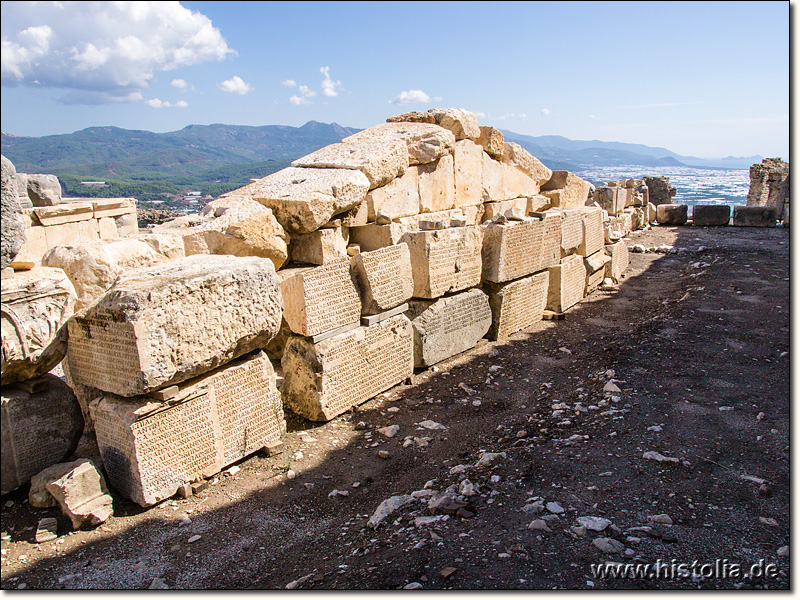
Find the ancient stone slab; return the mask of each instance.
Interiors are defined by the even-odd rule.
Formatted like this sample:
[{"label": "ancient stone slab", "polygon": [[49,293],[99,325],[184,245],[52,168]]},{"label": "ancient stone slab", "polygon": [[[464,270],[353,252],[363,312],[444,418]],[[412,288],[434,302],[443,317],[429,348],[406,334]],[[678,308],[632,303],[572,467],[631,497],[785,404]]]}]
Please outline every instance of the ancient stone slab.
[{"label": "ancient stone slab", "polygon": [[586,270],[586,284],[584,295],[588,295],[597,289],[602,283],[606,275],[606,267],[611,262],[611,258],[602,249],[589,256],[584,258],[584,266]]},{"label": "ancient stone slab", "polygon": [[373,315],[362,316],[361,321],[361,326],[369,327],[395,316],[406,312],[409,307],[408,303],[404,303],[396,307],[381,313]]},{"label": "ancient stone slab", "polygon": [[785,211],[784,206],[790,195],[790,171],[789,164],[779,158],[766,158],[759,164],[755,164],[750,167],[750,185],[746,202],[747,206],[773,206],[777,208],[779,219]]},{"label": "ancient stone slab", "polygon": [[78,403],[72,391],[63,381],[53,375],[47,374],[41,377],[28,381],[27,391],[14,386],[3,386],[0,400],[2,407],[0,414],[2,449],[0,460],[2,471],[0,478],[3,495],[26,483],[35,475],[47,467],[63,461],[74,452],[83,431],[83,420]]},{"label": "ancient stone slab", "polygon": [[475,142],[480,145],[489,156],[496,160],[501,160],[504,152],[504,138],[502,133],[493,127],[485,126],[480,126],[480,136]]},{"label": "ancient stone slab", "polygon": [[549,272],[545,271],[503,284],[484,283],[484,289],[489,295],[489,301],[492,313],[492,323],[487,336],[493,340],[501,340],[532,325],[542,319],[548,296]]},{"label": "ancient stone slab", "polygon": [[563,257],[576,253],[581,244],[584,242],[584,233],[583,216],[580,209],[562,209],[557,208],[546,211],[559,214],[561,218],[561,253]]},{"label": "ancient stone slab", "polygon": [[475,114],[469,111],[463,109],[443,108],[429,110],[435,116],[437,124],[453,133],[456,140],[469,139],[475,140],[479,139],[481,133],[477,118]]},{"label": "ancient stone slab", "polygon": [[407,231],[399,241],[407,243],[410,252],[414,287],[413,297],[430,299],[478,285],[480,281],[482,268],[481,259],[481,250],[484,232],[480,226],[466,226],[434,231]]},{"label": "ancient stone slab", "polygon": [[2,314],[0,321],[2,336],[2,385],[40,376],[48,372],[62,361],[67,350],[66,321],[73,314],[76,298],[74,287],[62,270],[36,266],[33,270],[16,273],[12,278],[2,280]]},{"label": "ancient stone slab", "polygon": [[186,257],[166,264],[123,274],[109,291],[83,313],[77,314],[68,322],[69,340],[67,358],[71,375],[78,383],[126,397],[139,395],[165,386],[182,382],[254,350],[265,346],[278,330],[281,318],[281,302],[277,276],[270,260],[261,258],[208,255]]},{"label": "ancient stone slab", "polygon": [[95,464],[90,459],[80,459],[74,463],[74,466],[60,477],[46,484],[46,489],[56,501],[65,515],[70,519],[73,529],[90,528],[98,526],[108,520],[113,514],[112,498],[109,493],[104,478]]},{"label": "ancient stone slab", "polygon": [[353,323],[358,323],[361,315],[361,300],[350,270],[350,258],[345,256],[330,261],[324,265],[310,269],[290,270],[281,283],[281,291],[284,308],[283,316],[292,331],[303,336],[314,336]]},{"label": "ancient stone slab", "polygon": [[434,162],[414,168],[418,169],[419,203],[418,213],[428,213],[448,210],[455,207],[455,183],[454,160],[453,155],[447,154]]},{"label": "ancient stone slab", "polygon": [[647,225],[646,213],[644,208],[642,206],[626,208],[625,211],[630,213],[631,217],[631,224],[633,230],[637,230],[644,229]]},{"label": "ancient stone slab", "polygon": [[593,187],[591,183],[568,171],[553,171],[551,177],[546,183],[541,186],[541,193],[550,199],[552,206],[565,207],[581,207],[585,205],[588,199]]},{"label": "ancient stone slab", "polygon": [[516,168],[534,180],[540,187],[551,179],[553,172],[517,143],[504,142],[503,151],[501,161]]},{"label": "ancient stone slab", "polygon": [[46,226],[57,225],[88,220],[94,218],[94,209],[91,201],[85,202],[73,202],[51,206],[35,207],[33,213],[40,224]]},{"label": "ancient stone slab", "polygon": [[120,237],[126,237],[138,234],[139,231],[137,217],[133,214],[125,214],[114,217],[116,226]]},{"label": "ancient stone slab", "polygon": [[27,174],[27,195],[34,207],[47,207],[57,205],[62,202],[62,191],[60,183],[55,175],[45,174]]},{"label": "ancient stone slab", "polygon": [[482,251],[482,279],[496,283],[501,283],[529,275],[543,268],[542,261],[543,219],[526,217],[524,221],[509,221],[505,223],[490,223],[485,230]]},{"label": "ancient stone slab", "polygon": [[374,222],[379,215],[386,216],[389,220],[419,213],[420,207],[419,173],[417,168],[409,168],[404,175],[393,180],[388,184],[370,191],[366,196],[366,201],[368,209],[368,219]]},{"label": "ancient stone slab", "polygon": [[2,197],[0,208],[0,226],[1,230],[0,241],[0,268],[5,268],[14,260],[26,240],[25,229],[25,222],[22,215],[22,209],[18,199],[16,187],[16,171],[12,162],[2,155],[2,164],[0,176],[0,186]]},{"label": "ancient stone slab", "polygon": [[693,224],[697,226],[727,226],[731,218],[731,207],[728,205],[695,205],[693,208]]},{"label": "ancient stone slab", "polygon": [[549,210],[542,212],[531,212],[532,215],[543,219],[542,228],[541,262],[540,267],[543,269],[559,264],[561,257],[562,228],[563,222],[561,216],[558,212]]},{"label": "ancient stone slab", "polygon": [[104,217],[97,220],[98,221],[99,236],[101,240],[107,240],[119,238],[119,233],[116,226],[116,220],[112,217]]},{"label": "ancient stone slab", "polygon": [[625,197],[624,188],[620,188],[616,186],[602,186],[596,188],[592,196],[592,200],[598,204],[602,209],[607,211],[609,215],[616,215],[622,212],[625,207]]},{"label": "ancient stone slab", "polygon": [[549,275],[548,298],[546,308],[555,312],[564,312],[579,302],[584,296],[586,280],[586,270],[582,255],[572,255],[562,259],[560,264],[549,268]]},{"label": "ancient stone slab", "polygon": [[762,207],[756,206],[734,206],[733,225],[736,226],[762,227],[775,227],[778,216],[778,209],[773,206]]},{"label": "ancient stone slab", "polygon": [[423,122],[416,122],[392,121],[390,116],[386,123],[374,126],[343,139],[343,143],[351,143],[365,138],[374,139],[379,143],[389,143],[396,140],[405,142],[408,152],[408,161],[410,165],[426,164],[437,160],[446,154],[452,154],[456,140],[453,133],[437,125],[433,121]]},{"label": "ancient stone slab", "polygon": [[350,227],[350,242],[359,245],[361,251],[372,251],[399,243],[401,238],[408,228],[401,224],[397,223],[391,223],[384,225],[379,225],[372,223],[364,226],[354,227]]},{"label": "ancient stone slab", "polygon": [[292,234],[290,243],[289,252],[292,261],[296,263],[302,263],[318,265],[322,265],[335,259],[347,255],[347,248],[349,241],[349,227],[339,227],[331,228],[322,228],[307,234]]},{"label": "ancient stone slab", "polygon": [[604,244],[604,234],[601,208],[593,207],[580,208],[582,218],[583,232],[583,237],[582,242],[577,249],[577,253],[585,257],[590,256],[603,248]]},{"label": "ancient stone slab", "polygon": [[491,221],[499,214],[504,214],[508,211],[515,208],[520,209],[524,214],[528,215],[529,200],[526,196],[514,199],[488,202],[484,203],[484,208],[483,221]]},{"label": "ancient stone slab", "polygon": [[347,169],[318,169],[289,167],[222,196],[222,198],[243,197],[254,200],[271,209],[281,226],[289,233],[308,233],[315,230],[330,220],[332,216],[352,209],[364,200],[370,185],[368,178],[360,171]]},{"label": "ancient stone slab", "polygon": [[58,502],[46,489],[47,484],[60,478],[80,464],[82,460],[72,462],[55,464],[44,469],[32,477],[30,481],[30,487],[28,495],[28,500],[31,505],[36,508],[45,508],[58,506]]},{"label": "ancient stone slab", "polygon": [[619,283],[622,279],[623,275],[629,266],[629,253],[627,245],[622,240],[617,243],[605,246],[606,254],[612,258],[610,262],[606,264],[605,272],[605,276],[611,278],[615,283]]},{"label": "ancient stone slab", "polygon": [[413,295],[413,281],[410,251],[407,244],[401,243],[370,252],[362,252],[351,258],[351,266],[361,299],[361,315],[372,315],[382,313],[406,302]]},{"label": "ancient stone slab", "polygon": [[129,214],[136,214],[135,198],[105,198],[101,199],[92,200],[94,218],[99,219],[106,217],[114,217]]},{"label": "ancient stone slab", "polygon": [[345,141],[327,146],[292,162],[293,167],[357,169],[369,179],[371,189],[385,185],[405,172],[409,165],[409,159],[406,143],[400,139],[394,139],[389,136],[364,135],[356,137],[347,137]]},{"label": "ancient stone slab", "polygon": [[107,395],[92,407],[98,444],[110,484],[128,498],[145,507],[173,495],[182,484],[210,476],[231,464],[282,438],[286,428],[281,398],[276,386],[276,376],[271,363],[264,353],[257,352],[195,379],[179,385],[179,391],[166,402],[158,402],[145,396],[131,399]]},{"label": "ancient stone slab", "polygon": [[518,169],[509,165],[493,159],[487,154],[483,152],[482,159],[482,198],[484,202],[512,199],[523,196],[535,196],[539,194],[539,184],[531,178]]},{"label": "ancient stone slab", "polygon": [[412,324],[405,315],[398,315],[370,327],[361,327],[315,344],[303,337],[293,337],[287,342],[281,362],[284,375],[282,390],[284,405],[295,413],[313,421],[328,421],[406,379],[413,374],[414,364]]},{"label": "ancient stone slab", "polygon": [[644,182],[649,191],[649,201],[656,206],[663,204],[672,204],[672,199],[676,194],[678,190],[670,185],[669,177],[663,176],[658,177],[644,177]]},{"label": "ancient stone slab", "polygon": [[676,204],[659,204],[657,207],[657,215],[656,219],[659,224],[676,226],[685,224],[688,220],[688,205]]},{"label": "ancient stone slab", "polygon": [[416,367],[427,367],[470,349],[486,334],[492,323],[492,313],[487,295],[481,289],[475,288],[457,294],[440,298],[434,301],[411,300],[408,313],[414,330],[414,362]]},{"label": "ancient stone slab", "polygon": [[455,206],[460,207],[477,205],[484,202],[483,191],[483,157],[484,153],[481,147],[470,140],[462,140],[455,144],[454,158],[455,164]]}]

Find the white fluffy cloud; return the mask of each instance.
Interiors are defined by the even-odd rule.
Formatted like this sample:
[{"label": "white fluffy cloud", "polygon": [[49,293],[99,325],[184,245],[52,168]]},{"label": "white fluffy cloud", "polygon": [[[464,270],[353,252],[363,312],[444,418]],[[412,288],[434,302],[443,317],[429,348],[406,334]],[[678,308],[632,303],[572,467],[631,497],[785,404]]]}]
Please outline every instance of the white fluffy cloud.
[{"label": "white fluffy cloud", "polygon": [[283,86],[292,87],[296,87],[296,81],[292,79],[286,79],[281,82]]},{"label": "white fluffy cloud", "polygon": [[0,70],[4,84],[59,88],[68,90],[62,101],[89,103],[141,101],[141,91],[148,88],[159,72],[224,58],[235,53],[205,15],[185,8],[178,2],[156,2],[3,2],[0,29],[2,33],[2,52]]},{"label": "white fluffy cloud", "polygon": [[153,108],[168,108],[172,107],[179,108],[184,108],[188,107],[188,103],[182,100],[174,103],[171,103],[167,101],[163,101],[157,98],[146,100],[144,103]]},{"label": "white fluffy cloud", "polygon": [[178,78],[178,79],[171,80],[170,85],[176,88],[183,90],[187,88],[188,86],[187,82],[183,79]]},{"label": "white fluffy cloud", "polygon": [[247,84],[240,76],[234,76],[233,78],[223,81],[220,85],[220,89],[223,91],[240,95],[246,94],[254,89],[251,85]]},{"label": "white fluffy cloud", "polygon": [[342,88],[341,82],[332,80],[330,76],[330,69],[327,65],[320,68],[320,73],[323,74],[324,78],[321,85],[323,95],[327,97],[336,97]]},{"label": "white fluffy cloud", "polygon": [[441,100],[439,97],[431,98],[428,94],[421,90],[417,89],[411,89],[400,93],[395,99],[388,101],[392,104],[428,103],[432,102],[437,102]]},{"label": "white fluffy cloud", "polygon": [[546,108],[542,108],[544,109],[541,109],[541,114],[544,116],[549,116],[551,113],[550,109]]}]

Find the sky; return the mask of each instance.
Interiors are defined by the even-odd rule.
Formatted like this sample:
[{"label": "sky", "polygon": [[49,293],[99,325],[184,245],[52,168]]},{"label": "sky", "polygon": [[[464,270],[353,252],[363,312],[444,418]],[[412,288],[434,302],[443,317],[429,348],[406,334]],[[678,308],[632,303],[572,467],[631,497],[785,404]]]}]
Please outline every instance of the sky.
[{"label": "sky", "polygon": [[72,132],[96,125],[161,132],[176,131],[190,124],[275,125],[299,126],[311,120],[357,128],[371,127],[396,114],[439,107],[465,108],[477,114],[479,123],[527,135],[559,135],[572,139],[628,142],[663,147],[679,154],[707,158],[762,155],[789,158],[790,2],[101,2],[1,2],[2,65],[0,126],[7,134],[35,137]]}]

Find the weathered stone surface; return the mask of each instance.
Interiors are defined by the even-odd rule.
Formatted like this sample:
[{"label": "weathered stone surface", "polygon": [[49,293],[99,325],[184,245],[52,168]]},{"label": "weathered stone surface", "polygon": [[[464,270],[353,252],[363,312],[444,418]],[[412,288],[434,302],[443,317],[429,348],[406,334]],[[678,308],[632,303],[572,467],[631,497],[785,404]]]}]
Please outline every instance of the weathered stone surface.
[{"label": "weathered stone surface", "polygon": [[778,208],[771,206],[764,207],[752,206],[734,206],[733,226],[765,227],[775,227],[778,216]]},{"label": "weathered stone surface", "polygon": [[77,383],[71,376],[68,361],[64,360],[60,365],[64,374],[64,380],[74,393],[80,406],[84,421],[84,432],[94,436],[94,427],[93,420],[91,415],[90,406],[93,402],[101,397],[105,393],[104,391]]},{"label": "weathered stone surface", "polygon": [[46,488],[59,505],[63,513],[70,519],[73,529],[92,528],[105,522],[113,515],[112,498],[109,494],[104,478],[92,461],[88,459],[80,459],[74,463],[74,467],[57,479],[47,483]]},{"label": "weathered stone surface", "polygon": [[659,224],[666,225],[684,225],[688,220],[688,205],[676,204],[659,204],[657,207],[657,220]]},{"label": "weathered stone surface", "polygon": [[583,237],[582,242],[577,249],[577,253],[585,257],[590,256],[603,248],[604,244],[604,235],[602,215],[601,209],[594,207],[585,207],[580,210],[582,219],[583,231]]},{"label": "weathered stone surface", "polygon": [[368,217],[369,221],[375,221],[378,216],[382,215],[390,220],[400,217],[419,214],[420,206],[419,173],[417,168],[410,168],[402,176],[395,179],[386,185],[372,190],[365,196],[368,209]]},{"label": "weathered stone surface", "polygon": [[544,271],[504,284],[499,284],[484,283],[484,289],[489,295],[489,299],[492,315],[492,323],[487,336],[493,340],[500,340],[526,328],[541,320],[548,299],[549,271]]},{"label": "weathered stone surface", "polygon": [[386,119],[387,124],[388,123],[409,122],[416,123],[436,124],[436,117],[431,111],[412,111],[410,112],[392,116]]},{"label": "weathered stone surface", "polygon": [[766,158],[759,164],[755,164],[750,167],[750,185],[746,202],[747,206],[772,206],[778,209],[778,218],[783,215],[785,203],[790,194],[790,172],[789,163],[783,161],[779,158]]},{"label": "weathered stone surface", "polygon": [[583,215],[580,209],[573,208],[571,209],[553,208],[545,212],[559,214],[561,218],[561,250],[562,258],[575,253],[584,241],[584,234]]},{"label": "weathered stone surface", "polygon": [[455,207],[455,183],[454,160],[453,155],[447,154],[436,161],[414,168],[418,169],[419,203],[419,213],[426,213],[445,211]]},{"label": "weathered stone surface", "polygon": [[611,278],[615,283],[619,283],[622,279],[623,275],[629,266],[629,253],[627,245],[622,240],[617,243],[605,246],[605,250],[607,254],[612,260],[606,264],[605,276]]},{"label": "weathered stone surface", "polygon": [[503,148],[503,152],[501,161],[516,168],[531,178],[538,184],[540,188],[551,179],[553,173],[549,168],[542,164],[539,160],[518,144],[515,143],[505,142]]},{"label": "weathered stone surface", "polygon": [[423,122],[413,122],[391,121],[387,118],[387,123],[377,125],[343,139],[343,143],[349,143],[366,138],[374,139],[379,143],[388,143],[399,140],[405,142],[407,147],[409,165],[426,164],[437,160],[446,154],[452,154],[456,140],[451,132],[435,124]]},{"label": "weathered stone surface", "polygon": [[584,258],[584,266],[586,270],[586,279],[584,295],[587,295],[595,291],[602,283],[606,276],[606,268],[612,259],[602,249],[593,254]]},{"label": "weathered stone surface", "polygon": [[488,154],[482,153],[482,200],[485,202],[512,199],[523,196],[527,197],[539,195],[539,184],[531,178],[518,169],[493,159]]},{"label": "weathered stone surface", "polygon": [[173,495],[182,484],[210,476],[282,437],[286,428],[281,398],[276,386],[276,376],[271,363],[264,353],[256,352],[200,377],[179,385],[175,394],[162,403],[147,396],[130,399],[107,395],[92,407],[98,444],[110,485],[135,502],[145,507]]},{"label": "weathered stone surface", "polygon": [[731,218],[731,207],[728,205],[695,205],[693,208],[693,224],[696,226],[727,226]]},{"label": "weathered stone surface", "polygon": [[67,223],[72,223],[89,220],[94,218],[94,208],[91,201],[78,201],[63,204],[49,205],[33,208],[33,213],[37,221],[42,225],[46,226],[59,225]]},{"label": "weathered stone surface", "polygon": [[522,277],[543,269],[542,262],[542,253],[544,226],[544,220],[537,218],[525,218],[525,221],[510,221],[502,224],[490,223],[485,230],[482,251],[482,279],[495,283],[501,283]]},{"label": "weathered stone surface", "polygon": [[0,175],[1,202],[0,207],[0,268],[5,268],[14,260],[26,240],[25,229],[25,221],[23,217],[17,194],[15,177],[16,171],[12,162],[2,155],[2,163]]},{"label": "weathered stone surface", "polygon": [[430,112],[435,116],[437,124],[453,133],[456,140],[469,139],[476,140],[480,138],[481,133],[477,118],[474,113],[463,109],[444,108],[430,109]]},{"label": "weathered stone surface", "polygon": [[27,195],[34,207],[44,207],[57,205],[62,202],[62,191],[60,183],[55,175],[43,174],[27,174]]},{"label": "weathered stone surface", "polygon": [[138,221],[136,215],[132,214],[123,214],[114,218],[118,233],[120,237],[126,237],[134,235],[139,232],[138,225]]},{"label": "weathered stone surface", "polygon": [[657,222],[657,209],[656,205],[651,202],[647,206],[647,218],[649,223]]},{"label": "weathered stone surface", "polygon": [[292,167],[356,169],[362,172],[369,180],[371,189],[385,185],[405,172],[409,165],[409,158],[406,143],[401,139],[376,135],[363,135],[356,137],[347,137],[343,142],[327,146],[292,162]]},{"label": "weathered stone surface", "polygon": [[284,375],[282,390],[284,405],[295,413],[313,421],[330,420],[404,380],[413,374],[414,364],[412,324],[405,315],[398,315],[370,327],[360,327],[314,344],[307,337],[293,337],[287,342],[281,362]]},{"label": "weathered stone surface", "polygon": [[559,264],[562,254],[561,250],[562,234],[562,228],[563,222],[560,214],[556,211],[547,210],[543,212],[533,214],[543,219],[541,257],[541,262],[540,267],[543,269]]},{"label": "weathered stone surface", "polygon": [[499,201],[488,202],[484,203],[484,211],[483,218],[484,222],[491,221],[499,214],[504,214],[510,210],[515,209],[521,210],[524,214],[528,214],[529,199],[526,196],[514,199]]},{"label": "weathered stone surface", "polygon": [[349,241],[349,227],[326,227],[307,234],[292,234],[289,250],[292,262],[318,265],[322,265],[335,259],[347,255],[347,248]]},{"label": "weathered stone surface", "polygon": [[351,258],[351,268],[360,294],[362,315],[375,315],[389,310],[406,302],[413,295],[413,280],[410,254],[407,244],[401,243],[370,252],[362,252]]},{"label": "weathered stone surface", "polygon": [[678,191],[670,185],[669,177],[662,176],[660,177],[644,177],[644,181],[649,191],[649,201],[656,206],[663,204],[672,204],[672,199]]},{"label": "weathered stone surface", "polygon": [[3,386],[0,400],[2,407],[0,414],[2,449],[0,460],[2,471],[0,478],[3,495],[28,482],[30,478],[46,468],[67,459],[75,450],[83,430],[83,420],[78,403],[72,391],[63,381],[53,375],[47,374],[42,377],[26,381],[24,389],[13,386]]},{"label": "weathered stone surface", "polygon": [[585,205],[593,188],[592,184],[576,175],[568,171],[553,171],[551,177],[546,183],[541,186],[541,194],[548,197],[551,201],[551,205],[555,207],[581,207]]},{"label": "weathered stone surface", "polygon": [[486,334],[492,323],[492,314],[487,295],[479,289],[475,288],[464,292],[430,301],[411,300],[408,314],[414,329],[414,360],[416,368],[430,366],[470,349]]},{"label": "weathered stone surface", "polygon": [[271,261],[255,257],[210,256],[188,256],[167,264],[123,274],[111,289],[84,313],[75,315],[68,323],[69,339],[67,358],[71,375],[76,382],[122,396],[135,396],[172,384],[180,383],[254,350],[265,346],[278,330],[281,318],[281,303],[278,279]]},{"label": "weathered stone surface", "polygon": [[579,302],[584,296],[586,280],[586,271],[582,255],[573,255],[562,259],[560,264],[549,268],[549,275],[548,298],[546,308],[555,312],[564,312]]},{"label": "weathered stone surface", "polygon": [[502,132],[490,126],[480,126],[480,136],[476,141],[490,157],[496,160],[501,160],[504,152],[504,138]]},{"label": "weathered stone surface", "polygon": [[2,280],[2,315],[0,322],[2,333],[2,385],[40,376],[48,372],[62,361],[67,350],[66,321],[73,314],[76,298],[74,287],[61,269],[37,267],[29,271],[15,273],[14,277]]},{"label": "weathered stone surface", "polygon": [[82,221],[66,223],[41,227],[44,231],[47,249],[51,249],[57,246],[69,246],[78,244],[95,242],[100,240],[99,231],[99,227],[96,220],[92,219]]},{"label": "weathered stone surface", "polygon": [[[10,265],[18,270],[20,265],[24,265],[28,268],[33,268],[33,266],[40,264],[43,256],[49,248],[47,242],[45,231],[46,228],[42,226],[32,226],[25,229],[25,241],[20,248],[15,258],[11,261]],[[114,228],[115,233],[117,228]]]},{"label": "weathered stone surface", "polygon": [[66,463],[58,463],[46,468],[35,475],[31,478],[28,499],[30,505],[36,508],[45,508],[58,506],[58,502],[46,489],[47,484],[60,478],[80,464],[82,460]]},{"label": "weathered stone surface", "polygon": [[311,337],[353,323],[358,323],[361,315],[361,303],[356,285],[350,270],[350,257],[344,256],[333,260],[324,265],[308,269],[289,269],[278,273],[282,279],[281,287],[284,309],[283,316],[292,331],[300,335]]},{"label": "weathered stone surface", "polygon": [[104,198],[102,199],[96,199],[92,200],[94,218],[99,219],[107,217],[114,217],[131,214],[136,215],[136,202],[134,198]]},{"label": "weathered stone surface", "polygon": [[454,158],[455,164],[455,207],[461,207],[478,205],[484,202],[483,193],[483,157],[484,153],[481,147],[470,140],[462,140],[455,144]]},{"label": "weathered stone surface", "polygon": [[595,189],[592,197],[592,201],[597,203],[602,209],[607,211],[609,215],[616,215],[622,212],[625,207],[625,188],[621,188],[616,186],[603,186]]},{"label": "weathered stone surface", "polygon": [[15,178],[17,194],[17,198],[22,209],[30,209],[34,207],[28,196],[27,189],[27,173],[16,173]]},{"label": "weathered stone surface", "polygon": [[631,224],[633,230],[638,230],[643,229],[648,225],[646,211],[647,209],[640,206],[632,207],[624,209],[631,214]]},{"label": "weathered stone surface", "polygon": [[78,311],[90,305],[111,287],[119,277],[133,270],[166,262],[168,258],[154,250],[152,246],[142,239],[120,239],[54,247],[42,257],[43,266],[62,269],[73,284],[77,297],[75,310]]},{"label": "weathered stone surface", "polygon": [[480,226],[466,226],[434,231],[410,231],[403,234],[400,241],[407,243],[410,251],[414,286],[413,297],[430,299],[478,285],[481,277],[481,250],[484,232]]},{"label": "weathered stone surface", "polygon": [[289,233],[309,233],[329,221],[332,216],[350,210],[363,201],[370,186],[368,178],[358,170],[342,169],[321,169],[289,167],[222,196],[221,198],[245,197],[254,200],[271,209],[281,226]]}]

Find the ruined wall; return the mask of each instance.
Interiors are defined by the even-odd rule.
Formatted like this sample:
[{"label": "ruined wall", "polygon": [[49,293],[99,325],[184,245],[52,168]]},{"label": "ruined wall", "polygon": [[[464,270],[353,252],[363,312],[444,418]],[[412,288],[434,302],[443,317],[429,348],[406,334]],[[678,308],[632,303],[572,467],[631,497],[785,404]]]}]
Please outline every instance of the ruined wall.
[{"label": "ruined wall", "polygon": [[750,186],[746,202],[747,206],[770,207],[777,207],[779,219],[783,216],[785,205],[789,198],[789,163],[783,161],[779,158],[766,158],[759,164],[755,164],[750,167]]}]

